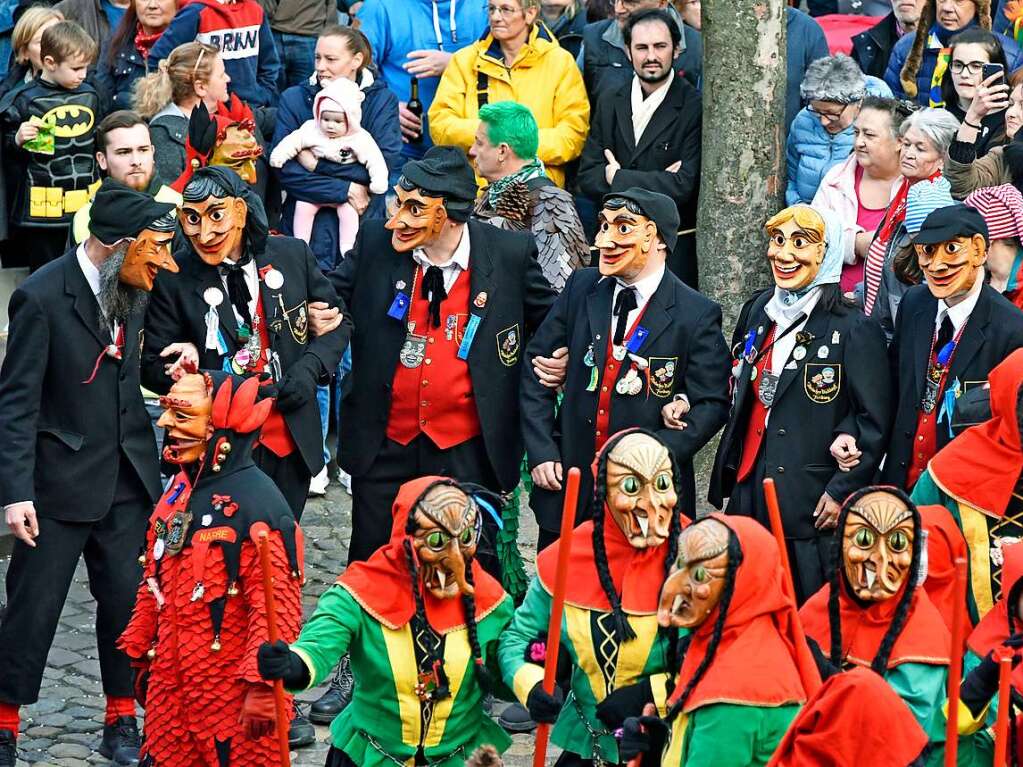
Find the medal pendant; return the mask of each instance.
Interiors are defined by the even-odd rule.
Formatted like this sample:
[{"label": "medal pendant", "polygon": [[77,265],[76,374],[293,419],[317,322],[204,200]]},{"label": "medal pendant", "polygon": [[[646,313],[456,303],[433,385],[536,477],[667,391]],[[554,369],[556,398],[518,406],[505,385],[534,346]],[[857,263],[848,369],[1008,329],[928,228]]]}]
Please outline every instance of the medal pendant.
[{"label": "medal pendant", "polygon": [[641,386],[635,369],[630,369],[623,378],[618,381],[615,388],[617,393],[624,396],[633,396],[638,393]]},{"label": "medal pendant", "polygon": [[750,381],[756,381],[757,377],[758,377],[759,373],[758,369],[753,365],[750,372]]},{"label": "medal pendant", "polygon": [[793,349],[792,356],[794,360],[799,361],[803,360],[806,356],[807,352],[805,347],[798,346]]},{"label": "medal pendant", "polygon": [[205,591],[204,586],[202,582],[198,582],[195,586],[191,595],[190,601],[195,602],[201,599],[204,595]]},{"label": "medal pendant", "polygon": [[170,522],[165,540],[165,550],[168,556],[173,556],[179,553],[184,545],[188,529],[191,519],[191,514],[181,510],[175,512]]},{"label": "medal pendant", "polygon": [[422,363],[425,357],[426,341],[426,336],[419,336],[409,333],[406,337],[399,355],[400,362],[405,367],[411,369],[418,368]]},{"label": "medal pendant", "polygon": [[595,359],[594,355],[593,344],[591,343],[587,349],[583,361],[584,365],[591,368],[595,366]]},{"label": "medal pendant", "polygon": [[157,538],[154,543],[153,550],[153,556],[156,561],[159,561],[163,556],[165,552],[165,544],[163,538]]},{"label": "medal pendant", "polygon": [[765,408],[770,408],[773,404],[779,379],[777,375],[765,372],[761,377],[758,385],[757,394],[758,398]]},{"label": "medal pendant", "polygon": [[450,342],[454,339],[457,326],[457,315],[448,315],[446,319],[445,330],[445,339]]},{"label": "medal pendant", "polygon": [[924,395],[921,402],[920,408],[923,413],[930,414],[934,411],[937,401],[939,389],[939,382],[934,381],[929,378],[926,383]]},{"label": "medal pendant", "polygon": [[614,346],[612,354],[614,359],[618,361],[622,361],[625,357],[627,352],[626,348],[623,346]]}]

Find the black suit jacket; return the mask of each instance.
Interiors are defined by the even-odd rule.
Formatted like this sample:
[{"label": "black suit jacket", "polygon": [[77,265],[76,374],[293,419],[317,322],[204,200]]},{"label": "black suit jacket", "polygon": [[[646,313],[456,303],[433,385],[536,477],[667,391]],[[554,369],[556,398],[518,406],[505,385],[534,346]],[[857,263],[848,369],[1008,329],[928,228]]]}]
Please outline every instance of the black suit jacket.
[{"label": "black suit jacket", "polygon": [[[937,301],[924,284],[912,288],[906,293],[899,307],[895,332],[889,353],[898,398],[894,425],[882,476],[883,482],[904,487],[912,460],[913,441],[917,427],[920,402],[924,393],[928,361],[934,339]],[[990,370],[1014,350],[1023,346],[1023,313],[988,285],[984,286],[959,340],[946,377],[946,389],[958,380],[965,391],[986,381]],[[950,441],[947,424],[943,421],[936,428],[938,451]]]},{"label": "black suit jacket", "polygon": [[[519,482],[519,467],[523,452],[519,429],[518,392],[523,343],[545,317],[555,297],[536,260],[537,250],[532,234],[504,231],[476,221],[467,223],[471,246],[469,265],[471,302],[468,311],[481,317],[467,360],[488,459],[503,490],[512,490]],[[392,393],[392,384],[406,332],[406,322],[387,315],[400,283],[412,286],[415,263],[410,253],[399,253],[391,246],[391,234],[378,219],[363,223],[355,245],[339,268],[328,275],[357,327],[352,343],[352,371],[342,403],[341,428],[341,465],[355,477],[369,470],[385,438]],[[511,328],[519,329],[519,347],[515,364],[508,365],[501,361],[499,337]],[[485,306],[476,306],[474,298],[486,293]]]},{"label": "black suit jacket", "polygon": [[108,512],[113,499],[122,452],[139,475],[153,503],[159,497],[160,484],[156,442],[140,390],[139,355],[142,342],[142,318],[134,315],[126,324],[121,362],[104,355],[90,384],[86,384],[102,351],[113,342],[97,301],[79,265],[75,249],[31,275],[14,293],[9,304],[10,332],[0,380],[0,443],[3,447],[3,459],[0,463],[0,502],[4,505],[20,501],[34,501],[39,516],[74,522],[100,521]]},{"label": "black suit jacket", "polygon": [[[198,259],[187,240],[182,239],[175,257],[180,268],[179,274],[161,272],[156,280],[146,315],[146,348],[143,354],[143,381],[148,388],[164,394],[174,382],[163,372],[166,361],[158,355],[165,346],[177,342],[191,342],[199,349],[200,369],[222,370],[225,362],[240,348],[237,322],[218,270]],[[271,265],[285,278],[281,288],[273,291],[260,279],[260,288],[264,311],[267,316],[270,345],[278,353],[285,380],[291,366],[308,354],[319,360],[321,377],[325,382],[335,369],[351,334],[351,321],[345,312],[341,327],[321,337],[314,336],[306,324],[307,335],[301,333],[303,322],[307,322],[307,303],[317,301],[339,306],[336,294],[319,269],[307,245],[299,239],[275,236],[268,238],[265,251],[254,256],[258,270]],[[289,430],[310,472],[314,475],[323,467],[322,435],[318,405],[314,395],[300,407],[283,415]],[[220,327],[226,346],[226,354],[205,347],[207,305],[203,296],[207,288],[218,288],[225,298],[218,308]]]},{"label": "black suit jacket", "polygon": [[[817,533],[811,515],[824,491],[840,504],[851,492],[872,482],[888,442],[892,408],[891,385],[887,363],[885,339],[879,325],[851,306],[842,311],[827,311],[818,302],[801,331],[813,337],[803,346],[807,352],[800,361],[791,356],[780,376],[758,460],[764,464],[764,476],[774,478],[788,538],[813,538]],[[747,332],[756,332],[755,349],[761,349],[773,323],[764,310],[774,290],[770,288],[751,299],[743,308],[732,339],[733,354],[741,364],[737,371],[730,415],[717,451],[709,489],[709,501],[719,509],[734,488],[758,383],[750,381],[753,364],[741,359]],[[859,465],[849,472],[840,471],[829,450],[834,439],[843,432],[855,437],[862,454]],[[829,367],[839,387],[834,392],[814,382],[815,377]],[[741,513],[760,517],[754,509],[735,509]]]},{"label": "black suit jacket", "polygon": [[[684,78],[676,77],[671,84],[665,99],[655,112],[637,144],[632,128],[631,80],[600,99],[591,117],[590,131],[580,159],[578,186],[583,194],[597,201],[607,193],[639,187],[666,195],[674,200],[679,212],[682,231],[695,227],[702,144],[702,110],[700,94]],[[668,267],[687,284],[696,287],[697,266],[694,234],[679,237],[674,253],[669,256]],[[610,149],[621,166],[610,185],[606,182],[605,169],[607,164],[604,149]],[[681,160],[681,169],[676,172],[667,172],[665,168]]]},{"label": "black suit jacket", "polygon": [[[719,429],[727,417],[729,360],[721,328],[720,306],[693,290],[668,271],[647,304],[640,324],[650,332],[637,353],[648,360],[651,375],[663,370],[660,385],[635,396],[620,395],[612,388],[608,435],[630,427],[641,427],[656,432],[672,450],[683,472],[683,509],[691,516],[695,510],[695,486],[691,460]],[[593,368],[603,377],[615,279],[602,279],[597,268],[587,268],[573,273],[548,316],[528,346],[525,356],[546,355],[561,346],[569,347],[569,364],[562,403],[555,418],[556,391],[541,385],[530,366],[524,367],[522,389],[523,431],[530,468],[547,461],[560,461],[566,472],[571,466],[582,469],[582,500],[579,509],[587,509],[594,481],[589,469],[594,457],[599,388],[616,383],[600,381],[593,391],[588,391]],[[557,531],[561,515],[561,494],[536,488],[530,502],[543,528]],[[686,394],[691,404],[685,431],[664,429],[661,409],[678,391]],[[583,362],[592,343],[595,369]]]}]

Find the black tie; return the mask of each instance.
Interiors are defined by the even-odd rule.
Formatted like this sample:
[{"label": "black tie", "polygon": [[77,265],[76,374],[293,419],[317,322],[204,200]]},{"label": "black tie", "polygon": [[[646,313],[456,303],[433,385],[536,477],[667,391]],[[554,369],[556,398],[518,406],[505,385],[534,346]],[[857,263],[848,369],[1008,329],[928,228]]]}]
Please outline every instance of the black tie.
[{"label": "black tie", "polygon": [[243,267],[247,260],[243,263],[231,264],[224,263],[220,264],[220,272],[225,278],[228,291],[228,295],[232,305],[245,322],[249,329],[253,330],[252,318],[249,309],[249,304],[251,296]]},{"label": "black tie", "polygon": [[617,321],[613,335],[613,344],[619,346],[623,344],[627,328],[628,314],[638,306],[636,296],[636,291],[634,287],[623,287],[619,292],[615,302],[614,311]]},{"label": "black tie", "polygon": [[934,351],[935,355],[939,354],[942,349],[953,339],[954,333],[954,327],[952,322],[946,312],[946,314],[940,326],[937,336]]},{"label": "black tie", "polygon": [[425,270],[421,286],[421,297],[429,300],[429,320],[432,327],[440,328],[440,305],[447,295],[444,285],[444,278],[441,268],[431,265]]}]

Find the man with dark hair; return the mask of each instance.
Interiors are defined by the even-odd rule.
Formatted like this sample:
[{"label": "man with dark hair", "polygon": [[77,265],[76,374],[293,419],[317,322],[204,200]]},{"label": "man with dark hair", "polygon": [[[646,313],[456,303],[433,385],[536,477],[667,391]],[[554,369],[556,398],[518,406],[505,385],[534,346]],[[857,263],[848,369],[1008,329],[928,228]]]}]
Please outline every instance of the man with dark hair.
[{"label": "man with dark hair", "polygon": [[679,25],[666,10],[648,9],[631,14],[621,30],[633,76],[629,82],[613,86],[598,102],[591,118],[591,127],[580,161],[578,183],[581,193],[594,200],[631,187],[640,187],[669,197],[676,203],[681,229],[689,231],[677,239],[677,245],[667,254],[670,271],[691,286],[697,287],[697,270],[694,232],[700,167],[702,107],[700,94],[672,68],[682,39]]},{"label": "man with dark hair", "polygon": [[140,391],[139,356],[142,343],[142,315],[153,274],[160,269],[177,270],[169,251],[174,229],[173,208],[108,178],[95,197],[90,236],[75,249],[36,272],[15,291],[10,303],[10,334],[0,379],[0,442],[5,448],[0,468],[0,502],[16,541],[6,580],[8,604],[0,636],[0,767],[14,767],[20,706],[37,702],[47,657],[79,558],[84,554],[92,592],[97,601],[96,630],[106,707],[105,727],[100,752],[120,765],[138,763],[138,740],[130,665],[114,643],[129,619],[140,570],[134,555],[145,535],[147,517],[161,489],[154,436]]}]

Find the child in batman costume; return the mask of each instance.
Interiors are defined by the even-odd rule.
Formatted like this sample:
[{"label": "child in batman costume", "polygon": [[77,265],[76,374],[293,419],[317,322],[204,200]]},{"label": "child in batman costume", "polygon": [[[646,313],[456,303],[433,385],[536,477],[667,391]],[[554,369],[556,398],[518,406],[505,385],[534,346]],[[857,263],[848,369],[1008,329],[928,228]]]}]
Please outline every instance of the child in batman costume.
[{"label": "child in batman costume", "polygon": [[256,661],[257,649],[269,636],[257,539],[260,530],[268,530],[279,631],[288,641],[296,637],[301,620],[302,536],[287,503],[269,478],[252,463],[252,444],[272,405],[270,398],[257,402],[259,380],[251,377],[236,387],[237,379],[220,373],[185,374],[160,401],[166,409],[157,425],[168,429],[163,458],[182,467],[156,506],[146,538],[143,577],[132,618],[118,642],[136,666],[136,695],[146,714],[141,764],[151,767],[269,767],[280,763],[274,728],[288,723],[275,723],[273,688],[259,676]]}]

